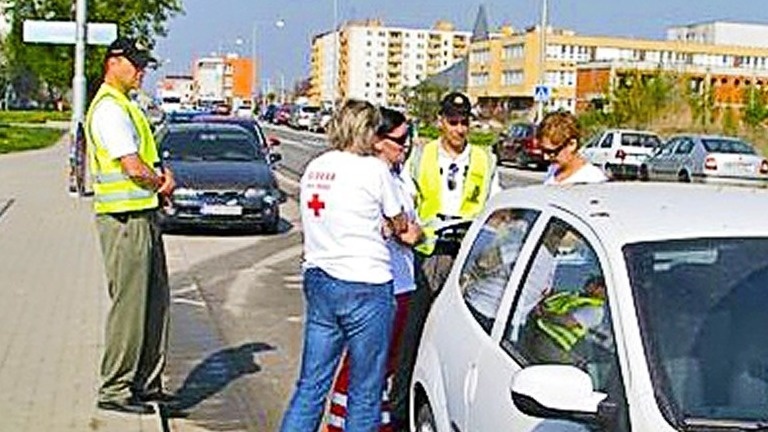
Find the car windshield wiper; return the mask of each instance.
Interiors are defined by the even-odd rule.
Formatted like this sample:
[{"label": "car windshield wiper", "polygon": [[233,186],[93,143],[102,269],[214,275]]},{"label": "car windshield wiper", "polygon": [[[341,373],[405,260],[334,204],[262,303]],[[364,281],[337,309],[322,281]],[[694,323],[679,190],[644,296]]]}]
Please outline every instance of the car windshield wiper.
[{"label": "car windshield wiper", "polygon": [[689,431],[700,431],[704,432],[709,431],[727,430],[744,431],[768,431],[768,421],[751,421],[724,419],[692,418],[685,418],[683,421],[684,430]]}]

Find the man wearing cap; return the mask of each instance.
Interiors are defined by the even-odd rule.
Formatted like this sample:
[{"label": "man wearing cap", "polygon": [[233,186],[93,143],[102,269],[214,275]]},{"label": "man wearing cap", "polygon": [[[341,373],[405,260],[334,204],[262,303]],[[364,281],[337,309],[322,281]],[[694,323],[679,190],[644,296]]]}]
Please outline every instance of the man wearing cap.
[{"label": "man wearing cap", "polygon": [[423,224],[424,238],[416,247],[416,260],[421,271],[417,273],[417,291],[412,295],[409,307],[409,321],[404,332],[400,364],[404,366],[396,372],[393,393],[393,415],[398,422],[407,422],[407,398],[410,375],[423,325],[433,294],[440,290],[450,270],[455,252],[455,246],[440,242],[435,233],[435,225],[446,220],[472,220],[484,209],[488,197],[501,190],[496,170],[496,160],[489,148],[470,144],[467,140],[472,108],[469,98],[461,92],[451,92],[442,99],[438,122],[441,134],[439,138],[422,146],[415,146],[403,170],[410,175],[415,188],[416,210]]},{"label": "man wearing cap", "polygon": [[100,409],[139,414],[151,414],[155,409],[146,402],[170,399],[162,390],[161,375],[166,363],[169,293],[164,248],[156,217],[161,197],[171,194],[175,186],[172,172],[162,169],[148,119],[128,97],[129,92],[140,88],[145,68],[155,62],[148,50],[133,39],[119,38],[109,46],[104,62],[103,82],[89,107],[85,125],[90,167],[93,175],[94,207],[111,303],[105,331],[105,347],[101,367],[101,380],[97,404]]}]

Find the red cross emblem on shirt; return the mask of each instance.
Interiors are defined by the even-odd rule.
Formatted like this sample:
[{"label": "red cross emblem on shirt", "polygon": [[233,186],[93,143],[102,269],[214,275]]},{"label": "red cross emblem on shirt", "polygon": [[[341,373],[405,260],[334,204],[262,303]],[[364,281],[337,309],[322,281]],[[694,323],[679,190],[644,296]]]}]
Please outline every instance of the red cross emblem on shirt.
[{"label": "red cross emblem on shirt", "polygon": [[325,202],[321,201],[318,194],[313,194],[311,199],[307,204],[308,208],[314,211],[314,216],[319,218],[320,214],[320,210],[325,208]]}]

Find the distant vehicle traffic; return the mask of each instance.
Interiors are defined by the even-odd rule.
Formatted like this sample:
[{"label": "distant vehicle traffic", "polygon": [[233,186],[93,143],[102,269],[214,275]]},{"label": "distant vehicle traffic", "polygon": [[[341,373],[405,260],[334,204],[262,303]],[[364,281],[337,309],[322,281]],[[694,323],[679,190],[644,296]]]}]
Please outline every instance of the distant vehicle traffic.
[{"label": "distant vehicle traffic", "polygon": [[294,105],[289,122],[289,126],[290,126],[296,129],[302,129],[306,130],[310,128],[313,117],[322,109],[318,106],[302,105]]},{"label": "distant vehicle traffic", "polygon": [[752,145],[740,139],[721,136],[697,135],[678,135],[670,138],[665,145],[643,163],[640,168],[640,177],[644,180],[661,180],[686,182],[729,183],[764,186],[768,185],[768,161],[756,151]]},{"label": "distant vehicle traffic", "polygon": [[525,167],[532,165],[539,169],[544,169],[548,166],[548,162],[544,158],[542,151],[538,143],[537,132],[537,126],[532,123],[514,123],[509,127],[507,131],[502,133],[499,140],[496,144],[494,149],[498,163],[509,162],[519,166]]},{"label": "distant vehicle traffic", "polygon": [[623,178],[634,179],[638,178],[639,168],[645,159],[661,146],[662,142],[658,135],[652,132],[624,129],[610,129],[598,134],[587,141],[580,151],[584,158],[591,163],[599,167],[612,178]]},{"label": "distant vehicle traffic", "polygon": [[252,229],[258,228],[271,233],[278,232],[280,217],[279,204],[285,200],[262,148],[256,141],[253,134],[236,125],[207,123],[168,124],[158,131],[157,136],[162,158],[174,172],[177,187],[161,214],[161,224],[166,229],[186,226],[191,227],[235,227]]},{"label": "distant vehicle traffic", "polygon": [[768,225],[768,190],[661,183],[617,182],[564,188],[543,186],[506,189],[494,198],[466,234],[448,280],[431,307],[420,344],[411,388],[412,431],[520,432],[737,431],[765,430],[768,420],[768,347],[761,329],[768,320]]}]

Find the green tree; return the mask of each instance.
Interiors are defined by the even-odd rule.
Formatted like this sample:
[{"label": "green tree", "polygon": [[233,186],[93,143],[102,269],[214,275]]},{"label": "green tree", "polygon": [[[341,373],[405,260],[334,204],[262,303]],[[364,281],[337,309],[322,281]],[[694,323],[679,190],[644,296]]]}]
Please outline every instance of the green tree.
[{"label": "green tree", "polygon": [[[11,31],[7,38],[4,51],[9,63],[11,75],[15,72],[30,75],[46,85],[49,100],[61,96],[70,88],[73,74],[74,48],[70,45],[57,45],[24,43],[22,39],[22,28],[24,20],[58,20],[65,21],[73,19],[74,0],[11,1],[8,13],[11,23]],[[112,0],[89,0],[87,21],[92,22],[111,22],[117,24],[119,36],[136,37],[149,46],[154,46],[156,38],[167,35],[166,23],[172,17],[183,12],[180,0],[148,0],[134,1]],[[101,73],[101,64],[106,48],[89,45],[86,54],[86,76],[89,83],[95,81]]]},{"label": "green tree", "polygon": [[621,124],[627,124],[633,127],[647,127],[664,114],[669,107],[676,87],[674,76],[661,71],[643,72],[635,70],[619,77],[613,88],[610,96],[612,113],[614,120]]},{"label": "green tree", "polygon": [[733,108],[729,106],[725,107],[722,118],[722,126],[723,132],[727,135],[736,135],[738,131],[738,122]]},{"label": "green tree", "polygon": [[743,112],[743,119],[746,124],[753,128],[755,128],[768,118],[768,105],[765,91],[753,85],[744,90],[744,100],[746,103]]},{"label": "green tree", "polygon": [[421,120],[425,124],[432,124],[436,119],[439,111],[441,98],[450,90],[447,87],[427,81],[423,81],[416,86],[405,90],[403,95],[409,109],[411,115]]},{"label": "green tree", "polygon": [[715,95],[714,88],[705,80],[697,87],[689,87],[687,91],[686,98],[688,104],[691,111],[692,122],[702,127],[705,132],[714,121]]}]

